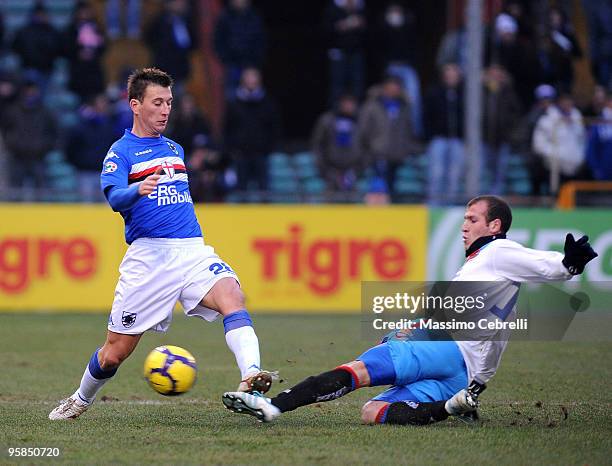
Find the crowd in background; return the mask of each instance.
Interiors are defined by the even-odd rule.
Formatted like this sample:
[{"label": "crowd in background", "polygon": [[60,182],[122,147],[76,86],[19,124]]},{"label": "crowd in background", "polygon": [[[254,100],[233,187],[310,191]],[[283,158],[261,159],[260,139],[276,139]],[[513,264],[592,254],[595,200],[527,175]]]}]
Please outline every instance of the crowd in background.
[{"label": "crowd in background", "polygon": [[[111,42],[122,36],[141,41],[151,50],[152,63],[174,76],[176,105],[166,135],[185,147],[194,200],[223,201],[235,193],[265,193],[274,188],[270,166],[283,159],[272,155],[282,147],[282,118],[278,105],[264,86],[261,69],[266,60],[267,34],[264,20],[249,0],[229,0],[218,18],[212,35],[214,52],[223,66],[225,107],[222,134],[214,137],[210,122],[187,89],[193,55],[199,48],[195,6],[187,0],[165,0],[157,15],[142,22],[140,0],[106,1],[106,16],[102,23],[89,1],[76,1],[70,23],[60,31],[49,20],[48,4],[35,2],[26,22],[9,35],[0,20],[3,47],[0,63],[0,136],[0,200],[45,200],[53,190],[76,193],[61,200],[103,201],[99,186],[99,171],[108,147],[131,126],[131,114],[123,86],[107,81],[102,60]],[[463,26],[448,31],[441,40],[435,57],[440,77],[434,82],[423,82],[417,69],[419,48],[414,15],[402,2],[389,2],[380,18],[367,17],[365,0],[330,0],[320,22],[328,44],[329,108],[314,122],[309,149],[313,163],[313,176],[322,179],[318,193],[346,193],[346,199],[369,199],[373,202],[402,201],[402,193],[410,192],[434,206],[463,202],[466,173],[471,164],[465,149],[465,119],[464,88],[467,54],[467,34]],[[583,0],[588,23],[588,51],[580,46],[563,2],[537,16],[526,11],[524,2],[510,0],[486,27],[482,96],[481,191],[508,194],[508,166],[519,159],[529,177],[522,195],[551,195],[551,171],[557,172],[560,183],[577,179],[612,180],[612,5],[609,1]],[[596,84],[591,102],[579,110],[572,96],[575,60],[587,54]],[[73,172],[73,186],[61,186],[67,178],[54,172],[64,160]],[[366,49],[369,42],[378,51],[373,70],[366,67]],[[58,60],[66,64],[65,83],[57,79]],[[367,72],[381,77],[378,83],[366,89]],[[420,184],[411,189],[411,172]]]}]

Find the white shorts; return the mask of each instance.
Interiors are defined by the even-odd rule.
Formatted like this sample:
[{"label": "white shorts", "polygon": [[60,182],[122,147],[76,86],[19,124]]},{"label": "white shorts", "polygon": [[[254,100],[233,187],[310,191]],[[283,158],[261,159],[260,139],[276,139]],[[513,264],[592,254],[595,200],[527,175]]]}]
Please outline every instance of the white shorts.
[{"label": "white shorts", "polygon": [[119,268],[120,276],[115,292],[114,300],[108,323],[108,330],[123,334],[141,334],[148,330],[165,332],[171,323],[173,310],[177,301],[181,303],[186,315],[199,317],[209,321],[215,320],[221,314],[198,304],[218,280],[229,277],[233,278],[239,283],[237,275],[226,263],[221,260],[212,247],[204,244],[203,238],[171,239],[141,238],[134,241],[129,247]]}]

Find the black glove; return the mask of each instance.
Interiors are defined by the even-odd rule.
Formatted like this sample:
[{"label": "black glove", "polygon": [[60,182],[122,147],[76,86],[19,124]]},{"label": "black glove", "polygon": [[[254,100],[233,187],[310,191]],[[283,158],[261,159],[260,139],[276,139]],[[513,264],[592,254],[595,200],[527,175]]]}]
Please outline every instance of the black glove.
[{"label": "black glove", "polygon": [[480,403],[478,399],[479,395],[486,389],[486,384],[482,384],[474,380],[473,379],[467,390],[467,402],[475,409],[479,407]]},{"label": "black glove", "polygon": [[583,236],[576,241],[571,233],[567,233],[564,249],[565,256],[562,261],[563,264],[572,275],[577,275],[582,273],[587,263],[599,255],[593,249],[588,242],[588,236]]}]

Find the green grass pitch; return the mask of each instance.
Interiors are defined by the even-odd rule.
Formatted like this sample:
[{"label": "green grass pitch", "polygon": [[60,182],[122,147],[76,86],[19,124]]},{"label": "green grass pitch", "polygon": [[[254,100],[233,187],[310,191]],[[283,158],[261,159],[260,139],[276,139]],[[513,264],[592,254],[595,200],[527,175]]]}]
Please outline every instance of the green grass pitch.
[{"label": "green grass pitch", "polygon": [[[611,343],[510,342],[499,372],[482,398],[481,425],[471,427],[453,420],[426,427],[370,426],[360,425],[359,410],[364,402],[382,389],[364,389],[332,402],[319,404],[288,413],[272,424],[260,424],[252,417],[233,414],[221,405],[220,394],[237,386],[239,375],[232,355],[226,347],[221,322],[211,324],[177,315],[168,334],[145,334],[137,350],[101,392],[95,405],[82,417],[72,422],[51,423],[46,417],[58,399],[72,393],[94,348],[103,342],[106,320],[105,315],[0,314],[0,356],[2,363],[0,383],[0,464],[39,464],[58,461],[73,464],[394,464],[609,464],[612,453],[611,382],[612,378]],[[361,339],[359,316],[320,316],[254,315],[265,367],[280,370],[283,382],[273,386],[273,394],[305,378],[352,359],[374,343]],[[199,364],[199,378],[193,390],[182,397],[165,398],[152,391],[142,379],[142,365],[147,352],[159,344],[176,344],[192,351]],[[57,447],[62,451],[59,460],[39,459],[14,460],[8,457],[8,447]]]}]

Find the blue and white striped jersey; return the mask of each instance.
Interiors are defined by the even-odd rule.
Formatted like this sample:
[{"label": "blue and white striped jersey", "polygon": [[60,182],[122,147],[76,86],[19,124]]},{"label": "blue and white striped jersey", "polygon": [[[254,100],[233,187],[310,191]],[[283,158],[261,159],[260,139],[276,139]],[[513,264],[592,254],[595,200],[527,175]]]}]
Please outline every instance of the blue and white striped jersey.
[{"label": "blue and white striped jersey", "polygon": [[184,159],[184,152],[182,147],[164,136],[154,137],[139,137],[126,129],[123,137],[113,144],[104,160],[101,176],[101,187],[105,193],[113,186],[124,188],[141,181],[161,167],[163,173],[156,190],[147,196],[141,197],[131,208],[120,212],[125,222],[125,240],[130,245],[136,238],[181,238],[202,237],[202,232],[197,220],[189,190],[188,179]]}]

